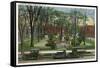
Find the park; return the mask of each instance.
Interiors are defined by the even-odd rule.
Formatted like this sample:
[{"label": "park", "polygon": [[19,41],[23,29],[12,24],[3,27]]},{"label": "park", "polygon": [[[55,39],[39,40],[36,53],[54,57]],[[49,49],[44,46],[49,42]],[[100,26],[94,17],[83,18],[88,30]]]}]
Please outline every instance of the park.
[{"label": "park", "polygon": [[43,62],[54,61],[58,61],[62,60],[65,61],[69,60],[93,59],[95,58],[95,42],[96,44],[95,39],[95,20],[94,16],[95,13],[93,9],[74,8],[56,7],[47,6],[43,6],[33,5],[35,6],[27,5],[18,5],[18,62],[21,63],[28,63]]}]

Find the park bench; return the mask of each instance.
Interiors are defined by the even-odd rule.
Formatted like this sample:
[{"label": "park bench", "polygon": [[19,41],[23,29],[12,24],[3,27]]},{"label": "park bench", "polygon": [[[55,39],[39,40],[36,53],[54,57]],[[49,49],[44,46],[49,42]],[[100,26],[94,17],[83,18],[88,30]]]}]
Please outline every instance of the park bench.
[{"label": "park bench", "polygon": [[53,58],[56,59],[63,59],[67,57],[66,52],[66,50],[61,51],[63,52],[58,52],[53,55]]},{"label": "park bench", "polygon": [[72,50],[83,51],[84,51],[84,47],[76,46],[77,47],[72,47]]},{"label": "park bench", "polygon": [[25,54],[24,55],[24,59],[27,60],[33,60],[34,58],[34,60],[37,59],[38,59],[39,51],[39,49],[31,49],[29,53]]},{"label": "park bench", "polygon": [[78,46],[79,47],[73,47],[72,50],[72,54],[76,55],[75,58],[76,56],[80,57],[94,55],[92,54],[93,52],[86,50],[86,48]]}]

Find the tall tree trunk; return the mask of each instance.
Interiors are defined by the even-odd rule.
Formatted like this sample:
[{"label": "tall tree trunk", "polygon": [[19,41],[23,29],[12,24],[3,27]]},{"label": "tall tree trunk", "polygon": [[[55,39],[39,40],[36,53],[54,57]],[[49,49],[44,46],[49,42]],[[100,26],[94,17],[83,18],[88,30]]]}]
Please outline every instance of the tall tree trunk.
[{"label": "tall tree trunk", "polygon": [[76,30],[77,26],[75,25],[77,25],[76,21],[77,22],[76,12],[75,11],[74,19],[73,23],[74,21],[74,26],[73,24],[74,28],[74,46],[76,46],[76,34],[77,28]]},{"label": "tall tree trunk", "polygon": [[42,40],[44,37],[44,26],[42,24]]},{"label": "tall tree trunk", "polygon": [[34,47],[34,40],[33,42],[34,38],[34,30],[33,32],[34,28],[34,27],[31,26],[31,43],[30,47]]},{"label": "tall tree trunk", "polygon": [[39,39],[42,40],[42,24],[40,24],[39,27],[39,33],[40,35]]},{"label": "tall tree trunk", "polygon": [[33,42],[34,38],[34,33],[33,29],[34,31],[33,22],[33,11],[32,6],[31,6],[27,7],[27,8],[29,15],[29,20],[31,33],[31,37],[30,41],[31,39],[30,46],[31,48],[34,47],[34,40]]},{"label": "tall tree trunk", "polygon": [[84,46],[85,44],[85,37],[86,25],[86,14],[84,17],[84,25],[85,23],[84,28],[84,41],[83,39],[84,42]]},{"label": "tall tree trunk", "polygon": [[21,50],[22,60],[24,55],[23,44],[23,40],[21,40]]},{"label": "tall tree trunk", "polygon": [[62,40],[63,34],[63,24],[61,24],[60,35],[60,42]]},{"label": "tall tree trunk", "polygon": [[22,61],[24,56],[23,44],[23,32],[20,32],[20,36],[21,42],[21,49]]},{"label": "tall tree trunk", "polygon": [[40,42],[40,26],[39,28],[40,24],[38,22],[38,42]]},{"label": "tall tree trunk", "polygon": [[30,46],[31,48],[34,47],[34,43],[33,38],[34,40],[34,30],[33,32],[34,29],[32,19],[34,17],[30,16],[30,22],[31,34],[31,41]]}]

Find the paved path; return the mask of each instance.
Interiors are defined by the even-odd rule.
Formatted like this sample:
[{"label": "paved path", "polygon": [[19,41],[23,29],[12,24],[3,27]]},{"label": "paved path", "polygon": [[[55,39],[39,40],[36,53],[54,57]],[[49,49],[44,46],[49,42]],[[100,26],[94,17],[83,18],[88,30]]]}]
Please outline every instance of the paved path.
[{"label": "paved path", "polygon": [[[42,39],[44,40],[40,40],[40,42],[35,44],[35,47],[39,48],[37,47],[41,48],[39,47],[44,48],[48,48],[44,45],[47,43],[46,39]],[[47,50],[40,50],[39,53],[42,54],[51,53],[62,52],[64,50],[49,50],[51,51]],[[94,52],[96,51],[92,49],[79,49],[77,50],[81,51]],[[64,45],[66,44],[64,43],[59,44],[61,45],[57,44],[58,47],[62,48],[64,48],[63,44]],[[72,52],[72,50],[66,50],[66,53],[68,53]],[[27,51],[23,53],[28,54],[31,52]],[[21,53],[22,52],[18,52],[19,56]],[[67,47],[67,44],[66,45]],[[61,46],[62,46],[63,47],[61,47]],[[58,49],[59,49],[60,48],[58,48]]]},{"label": "paved path", "polygon": [[[44,54],[51,53],[62,52],[64,50],[51,50],[49,51],[39,51],[40,54]],[[87,50],[85,49],[83,50],[79,50],[77,51],[82,51],[91,52],[95,52],[95,50],[91,49],[89,50],[88,48]],[[72,52],[72,50],[66,50],[66,53],[68,53]],[[31,52],[28,51],[23,53],[28,54]],[[20,52],[17,54],[21,54],[21,52]]]}]

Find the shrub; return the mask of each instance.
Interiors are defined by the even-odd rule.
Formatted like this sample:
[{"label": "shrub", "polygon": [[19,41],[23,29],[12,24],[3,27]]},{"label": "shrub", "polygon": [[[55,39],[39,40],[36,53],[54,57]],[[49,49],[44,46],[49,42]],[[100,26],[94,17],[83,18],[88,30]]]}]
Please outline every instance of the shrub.
[{"label": "shrub", "polygon": [[56,49],[55,36],[52,34],[49,35],[49,40],[46,40],[49,42],[45,45],[48,46],[52,49]]}]

